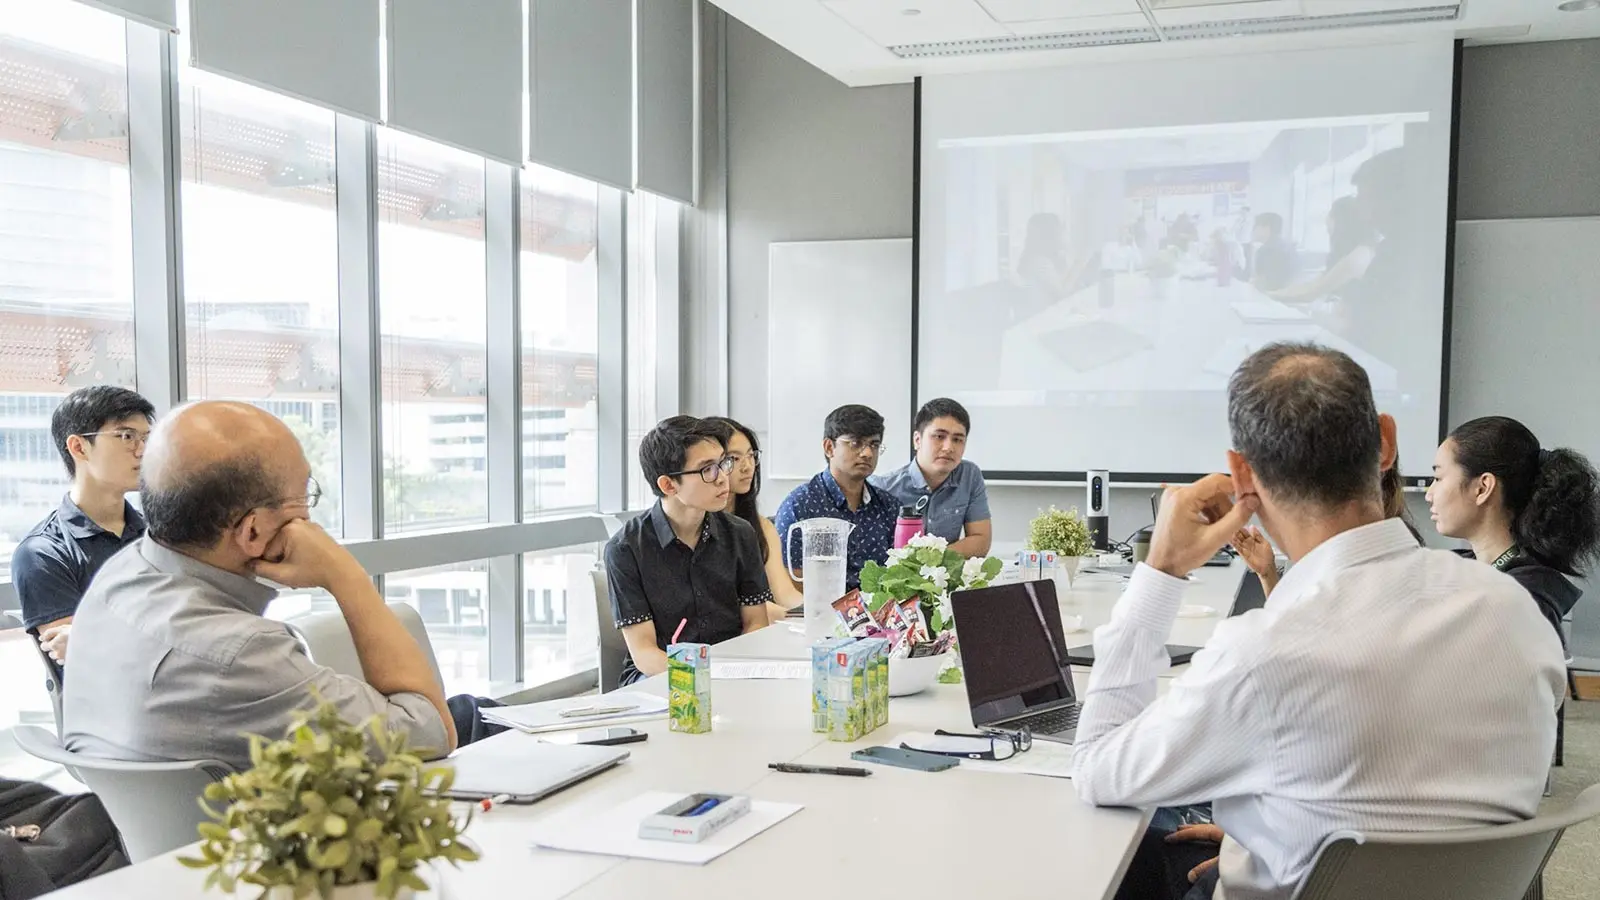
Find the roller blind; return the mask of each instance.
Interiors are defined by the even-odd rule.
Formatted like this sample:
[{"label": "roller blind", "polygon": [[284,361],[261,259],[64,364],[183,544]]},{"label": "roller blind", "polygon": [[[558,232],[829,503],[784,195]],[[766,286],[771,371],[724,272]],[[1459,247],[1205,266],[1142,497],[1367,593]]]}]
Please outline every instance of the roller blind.
[{"label": "roller blind", "polygon": [[695,201],[695,166],[697,66],[695,0],[640,0],[637,9],[637,185],[651,192],[691,204]]},{"label": "roller blind", "polygon": [[531,0],[529,30],[530,157],[533,161],[629,191],[633,186],[633,0]]},{"label": "roller blind", "polygon": [[518,167],[523,163],[522,95],[524,87],[523,0],[472,0],[468,3],[439,0],[388,0],[388,124]]},{"label": "roller blind", "polygon": [[172,31],[177,29],[176,0],[83,0],[87,5],[102,9],[148,25]]},{"label": "roller blind", "polygon": [[380,0],[191,0],[191,44],[194,66],[373,121],[380,117]]}]

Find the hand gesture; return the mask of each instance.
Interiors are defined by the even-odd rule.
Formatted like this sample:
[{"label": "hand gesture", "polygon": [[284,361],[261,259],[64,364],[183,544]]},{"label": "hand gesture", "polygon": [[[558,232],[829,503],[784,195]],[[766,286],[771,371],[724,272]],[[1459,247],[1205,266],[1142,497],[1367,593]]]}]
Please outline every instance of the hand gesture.
[{"label": "hand gesture", "polygon": [[[1224,837],[1224,833],[1221,828],[1213,824],[1183,826],[1165,837],[1167,843],[1190,842],[1210,842],[1220,845]],[[1194,883],[1208,870],[1218,865],[1219,857],[1213,857],[1192,868],[1187,876],[1189,883]]]},{"label": "hand gesture", "polygon": [[268,545],[265,555],[252,564],[254,574],[291,589],[318,588],[330,590],[341,578],[368,577],[353,556],[322,528],[309,520],[297,519],[287,523]]},{"label": "hand gesture", "polygon": [[1263,578],[1276,574],[1276,560],[1274,550],[1269,542],[1256,526],[1248,526],[1235,533],[1232,543],[1235,549],[1250,569]]},{"label": "hand gesture", "polygon": [[1258,502],[1254,496],[1243,496],[1237,504],[1230,499],[1233,489],[1232,479],[1227,475],[1211,474],[1188,486],[1167,489],[1155,525],[1147,564],[1174,577],[1182,578],[1205,563],[1240,531],[1255,512]]}]

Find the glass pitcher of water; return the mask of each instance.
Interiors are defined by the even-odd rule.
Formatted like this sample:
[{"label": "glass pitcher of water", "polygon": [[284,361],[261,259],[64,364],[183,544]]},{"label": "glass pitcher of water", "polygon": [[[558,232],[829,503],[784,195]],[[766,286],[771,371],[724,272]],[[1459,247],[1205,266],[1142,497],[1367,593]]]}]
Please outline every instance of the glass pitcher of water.
[{"label": "glass pitcher of water", "polygon": [[803,590],[806,636],[809,643],[833,635],[836,618],[832,603],[844,595],[849,536],[855,526],[843,520],[831,518],[813,518],[793,523],[785,536],[785,546],[792,548],[792,537],[797,528],[801,533],[802,547],[801,584]]}]

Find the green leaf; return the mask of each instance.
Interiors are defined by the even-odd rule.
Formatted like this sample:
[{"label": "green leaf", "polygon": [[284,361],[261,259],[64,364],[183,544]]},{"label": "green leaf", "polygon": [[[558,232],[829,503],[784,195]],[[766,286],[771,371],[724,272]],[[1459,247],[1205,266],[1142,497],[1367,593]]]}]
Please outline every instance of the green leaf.
[{"label": "green leaf", "polygon": [[938,678],[938,682],[942,684],[960,684],[963,680],[962,670],[956,666],[952,666],[942,671]]},{"label": "green leaf", "polygon": [[348,825],[344,817],[334,814],[330,814],[323,819],[322,830],[325,835],[337,838],[342,837],[347,833]]},{"label": "green leaf", "polygon": [[212,841],[225,842],[230,839],[230,833],[228,829],[221,825],[211,822],[203,822],[198,825],[197,830],[201,838]]},{"label": "green leaf", "polygon": [[202,869],[207,868],[213,865],[213,861],[204,858],[186,857],[178,857],[177,862],[184,867],[192,869]]},{"label": "green leaf", "polygon": [[987,557],[981,566],[981,570],[986,580],[991,580],[998,576],[1005,564],[1000,559],[993,557]]}]

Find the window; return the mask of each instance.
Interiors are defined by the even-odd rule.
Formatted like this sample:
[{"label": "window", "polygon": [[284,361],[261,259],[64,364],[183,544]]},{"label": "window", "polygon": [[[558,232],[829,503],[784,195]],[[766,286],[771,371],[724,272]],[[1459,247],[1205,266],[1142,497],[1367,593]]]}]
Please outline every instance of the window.
[{"label": "window", "polygon": [[[93,384],[135,385],[132,315],[132,230],[129,181],[126,28],[123,19],[65,0],[5,0],[0,3],[0,428],[0,577],[9,577],[10,556],[17,542],[60,502],[68,481],[49,433],[49,417],[65,393]],[[0,693],[0,732],[19,722],[54,724],[33,639],[18,631],[0,632],[0,673],[8,687]],[[0,772],[36,778],[46,772],[7,743],[0,751]]]},{"label": "window", "polygon": [[524,515],[532,516],[548,511],[594,509],[597,501],[597,369],[598,285],[597,240],[598,188],[593,182],[531,165],[521,172],[520,285],[522,361]]},{"label": "window", "polygon": [[182,220],[188,394],[191,399],[227,399],[251,402],[282,418],[299,437],[324,496],[312,517],[336,535],[341,533],[340,478],[337,226],[335,206],[334,113],[190,68],[181,72]]},{"label": "window", "polygon": [[380,329],[381,333],[384,523],[389,533],[481,523],[487,520],[488,487],[483,443],[462,446],[434,444],[434,438],[486,438],[485,354],[486,350],[486,262],[483,159],[386,129],[378,129]]},{"label": "window", "polygon": [[672,278],[663,277],[662,266],[669,254],[675,252],[680,207],[677,203],[641,191],[628,195],[628,266],[626,316],[628,508],[641,509],[653,505],[655,497],[638,464],[638,447],[643,437],[660,419],[679,413],[657,393],[660,384],[658,323],[662,309],[669,300],[675,316],[677,284]]},{"label": "window", "polygon": [[414,607],[422,618],[443,677],[445,693],[449,695],[464,693],[488,696],[490,692],[488,649],[489,608],[488,561],[480,560],[446,566],[390,574],[384,578],[385,599],[389,602],[404,602]]},{"label": "window", "polygon": [[531,685],[546,683],[597,667],[599,638],[593,579],[601,547],[598,543],[541,552],[524,554],[524,646],[525,666],[524,683]]}]

